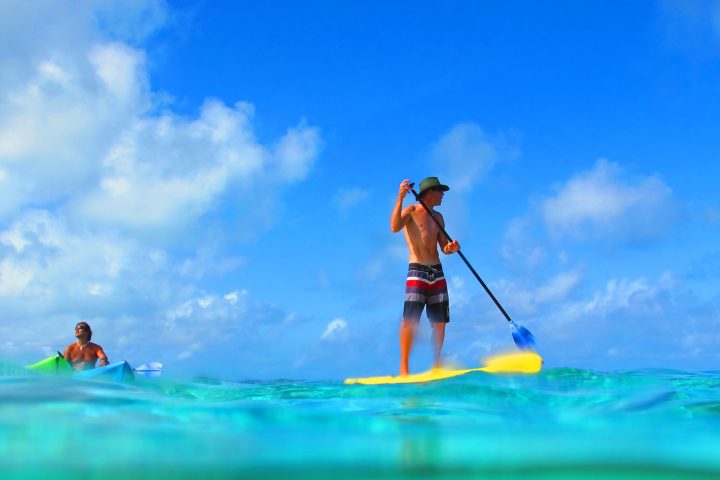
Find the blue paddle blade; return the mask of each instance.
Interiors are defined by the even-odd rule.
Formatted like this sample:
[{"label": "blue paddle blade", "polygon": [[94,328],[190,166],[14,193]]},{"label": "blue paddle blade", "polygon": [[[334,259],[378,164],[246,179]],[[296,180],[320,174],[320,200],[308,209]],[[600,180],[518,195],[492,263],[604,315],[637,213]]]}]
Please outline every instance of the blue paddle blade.
[{"label": "blue paddle blade", "polygon": [[510,323],[512,336],[516,346],[522,350],[536,351],[536,343],[535,339],[533,335],[529,330],[522,326],[517,324],[511,320]]},{"label": "blue paddle blade", "polygon": [[135,374],[144,377],[148,377],[153,378],[160,377],[162,372],[162,363],[158,362],[150,362],[134,369]]}]

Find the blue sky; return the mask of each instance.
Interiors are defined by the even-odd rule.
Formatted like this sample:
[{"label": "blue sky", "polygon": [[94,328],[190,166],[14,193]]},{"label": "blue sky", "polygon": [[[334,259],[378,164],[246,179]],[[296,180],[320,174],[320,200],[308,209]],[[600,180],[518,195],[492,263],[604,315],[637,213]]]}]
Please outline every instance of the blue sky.
[{"label": "blue sky", "polygon": [[[75,322],[88,321],[112,360],[162,361],[171,375],[212,375],[230,379],[272,378],[331,379],[396,372],[407,253],[402,235],[389,233],[389,216],[400,181],[436,175],[451,187],[441,207],[448,229],[512,317],[534,332],[547,365],[607,370],[646,367],[716,370],[719,359],[720,202],[715,187],[720,174],[720,1],[594,2],[191,2],[26,2],[4,0],[0,4],[0,359],[20,363],[42,358],[70,343]],[[513,349],[507,323],[457,256],[442,257],[450,287],[451,317],[444,350],[448,361],[472,367],[489,355]],[[421,371],[430,365],[429,326],[424,319],[410,368]]]}]

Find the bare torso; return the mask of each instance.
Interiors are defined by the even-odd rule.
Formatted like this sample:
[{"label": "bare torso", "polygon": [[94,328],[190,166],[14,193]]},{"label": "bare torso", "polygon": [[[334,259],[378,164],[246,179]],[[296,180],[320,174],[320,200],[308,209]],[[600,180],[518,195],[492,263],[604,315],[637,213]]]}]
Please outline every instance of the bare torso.
[{"label": "bare torso", "polygon": [[438,249],[438,245],[445,254],[456,253],[460,248],[456,241],[449,242],[448,238],[443,234],[441,228],[436,221],[444,228],[444,220],[442,215],[433,208],[441,204],[443,191],[427,191],[421,203],[402,208],[403,200],[407,192],[412,191],[412,186],[407,179],[401,183],[399,193],[390,218],[390,227],[392,232],[403,230],[408,247],[410,263],[420,263],[426,265],[435,265],[440,263]]},{"label": "bare torso", "polygon": [[100,358],[102,366],[108,364],[108,360],[103,350],[99,345],[89,342],[81,348],[79,344],[76,342],[67,346],[63,355],[65,358],[71,365],[75,371],[80,371],[95,368],[96,363]]},{"label": "bare torso", "polygon": [[[442,244],[442,235],[439,228],[427,212],[420,204],[408,206],[403,213],[409,215],[409,220],[405,226],[404,233],[409,252],[409,262],[427,265],[435,265],[440,263],[438,251],[438,244]],[[435,217],[443,224],[442,215],[438,212],[434,212]]]}]

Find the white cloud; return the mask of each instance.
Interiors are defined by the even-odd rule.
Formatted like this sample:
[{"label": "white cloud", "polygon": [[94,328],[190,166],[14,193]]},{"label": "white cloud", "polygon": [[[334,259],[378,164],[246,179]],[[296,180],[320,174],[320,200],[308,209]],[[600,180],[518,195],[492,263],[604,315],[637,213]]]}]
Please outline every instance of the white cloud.
[{"label": "white cloud", "polygon": [[592,299],[584,304],[583,311],[589,315],[607,315],[617,311],[630,310],[635,314],[646,314],[661,315],[665,310],[665,300],[675,283],[673,275],[669,272],[664,272],[655,284],[644,278],[630,279],[613,279],[608,281],[604,292],[596,292]]},{"label": "white cloud", "polygon": [[582,278],[581,273],[574,271],[569,272],[563,272],[556,275],[550,279],[544,284],[537,289],[534,296],[535,300],[538,304],[545,304],[564,300],[573,289],[578,285]]},{"label": "white cloud", "polygon": [[111,291],[111,287],[106,284],[96,283],[88,284],[88,288],[87,292],[91,295],[95,296],[99,296],[108,295]]},{"label": "white cloud", "polygon": [[[105,86],[105,90],[119,102],[133,104],[144,96],[149,89],[147,79],[144,71],[145,58],[142,52],[132,49],[125,45],[117,43],[98,45],[90,51],[88,57],[95,70],[95,73]],[[58,69],[63,75],[63,80],[67,81],[63,71]]]},{"label": "white cloud", "polygon": [[[554,304],[534,318],[529,326],[548,357],[562,358],[563,363],[592,368],[608,369],[657,366],[691,369],[708,369],[717,358],[718,326],[718,310],[717,297],[706,301],[700,300],[688,289],[687,278],[679,277],[668,271],[654,278],[642,277],[622,277],[609,279],[603,286],[579,299]],[[606,356],[607,352],[613,352],[613,359]]]},{"label": "white cloud", "polygon": [[346,329],[348,324],[347,321],[341,318],[336,318],[327,324],[326,328],[324,332],[321,336],[321,340],[325,340],[334,338]]},{"label": "white cloud", "polygon": [[34,266],[17,262],[7,258],[3,258],[0,262],[0,297],[7,296],[16,296],[22,293],[27,287],[33,278],[35,271]]},{"label": "white cloud", "polygon": [[[188,361],[186,372],[220,372],[238,370],[238,363],[217,360],[232,358],[252,359],[260,351],[271,351],[280,343],[288,343],[275,355],[268,355],[263,362],[262,376],[283,364],[280,358],[292,351],[299,334],[289,338],[287,332],[304,319],[252,298],[245,288],[238,288],[222,295],[205,291],[205,285],[195,285],[195,279],[181,273],[182,265],[174,262],[164,253],[122,235],[114,235],[110,232],[90,232],[73,228],[47,211],[31,211],[20,217],[0,233],[0,309],[3,315],[0,337],[13,337],[13,345],[0,348],[0,356],[15,361],[37,359],[69,343],[71,325],[81,320],[90,321],[98,340],[113,355],[121,355],[132,362],[147,362],[149,353],[175,359],[176,368],[181,368],[177,361]],[[342,331],[342,324],[336,324],[333,336]]]},{"label": "white cloud", "polygon": [[0,240],[3,244],[11,246],[16,252],[22,252],[29,242],[24,238],[23,233],[16,225],[13,229],[5,231],[0,234]]},{"label": "white cloud", "polygon": [[[111,16],[118,11],[136,20],[144,17],[133,10],[106,2],[78,13],[75,8],[43,22],[44,30],[60,30],[45,44],[34,44],[33,56],[22,57],[3,51],[4,64],[23,65],[16,70],[23,74],[18,82],[0,81],[0,103],[0,169],[4,188],[0,190],[0,221],[26,206],[65,202],[78,222],[147,230],[186,228],[211,209],[230,188],[254,190],[255,206],[264,205],[263,217],[270,217],[279,185],[304,180],[321,148],[320,130],[302,121],[287,131],[273,146],[259,144],[252,130],[253,106],[243,101],[229,107],[219,100],[207,99],[197,119],[166,112],[155,114],[144,50],[103,36],[105,32],[92,31],[98,19],[104,19],[103,26],[133,38],[145,36],[149,27],[163,23],[165,16],[161,3],[148,3],[143,11],[155,19],[138,28],[145,33],[131,32],[130,24],[119,23]],[[81,32],[67,40],[60,33]],[[39,21],[29,11],[27,22]],[[83,18],[89,24],[77,25]],[[23,43],[18,39],[7,44]]]},{"label": "white cloud", "polygon": [[210,295],[205,295],[207,296],[202,297],[197,300],[197,304],[203,309],[207,309],[212,306],[215,302],[215,300],[214,296]]},{"label": "white cloud", "polygon": [[[74,194],[96,179],[100,169],[99,160],[113,143],[117,134],[133,123],[135,117],[147,111],[148,105],[146,80],[142,53],[116,43],[97,46],[88,46],[86,52],[76,52],[71,60],[43,60],[38,62],[26,82],[14,89],[3,90],[0,96],[0,163],[14,188],[0,195],[0,219],[28,203],[52,202],[58,198]],[[111,74],[103,68],[115,73],[122,69],[125,75],[109,83],[100,76]]]},{"label": "white cloud", "polygon": [[12,277],[16,288],[4,290],[5,296],[14,299],[31,301],[34,309],[46,309],[46,313],[54,308],[70,309],[87,301],[88,295],[97,296],[111,291],[115,288],[132,289],[144,283],[144,278],[151,279],[158,266],[151,259],[154,250],[143,246],[132,240],[119,238],[107,233],[78,232],[72,229],[63,221],[46,211],[35,210],[18,217],[0,236],[4,244],[12,246],[12,251],[8,251],[2,259],[4,281]]},{"label": "white cloud", "polygon": [[[691,318],[706,308],[693,306],[694,301],[686,297],[681,304],[675,299],[681,283],[670,271],[662,273],[656,280],[643,277],[633,278],[612,278],[605,283],[604,287],[579,298],[554,301],[547,304],[547,309],[538,312],[535,324],[539,326],[539,334],[551,342],[563,342],[577,340],[580,348],[575,354],[581,356],[587,354],[583,349],[603,351],[624,344],[635,332],[656,332],[660,336],[649,341],[655,348],[668,342],[675,342],[681,333],[698,330],[684,322],[678,325],[677,320],[678,316]],[[586,332],[590,329],[596,334],[594,345],[583,345],[587,343]],[[705,330],[707,321],[702,323],[701,330]],[[674,338],[662,339],[665,334]],[[648,321],[652,321],[652,330],[649,325]]]},{"label": "white cloud", "polygon": [[236,290],[235,290],[224,295],[223,297],[226,301],[232,305],[236,305],[240,299],[240,296],[243,296],[248,294],[247,290],[244,289],[240,291]]},{"label": "white cloud", "polygon": [[[320,148],[320,130],[301,121],[273,146],[260,145],[252,132],[253,106],[243,101],[230,106],[212,98],[205,102],[196,118],[177,115],[171,111],[155,112],[144,50],[122,42],[125,37],[137,39],[147,34],[156,20],[148,20],[141,28],[113,23],[114,2],[95,4],[102,12],[91,9],[90,2],[38,16],[19,5],[14,17],[26,28],[1,29],[0,37],[21,48],[0,48],[0,185],[0,226],[0,239],[0,309],[8,327],[17,322],[33,325],[35,331],[57,332],[56,322],[96,319],[101,323],[127,312],[126,326],[145,324],[167,309],[170,325],[199,312],[223,312],[214,307],[220,303],[243,309],[242,293],[227,296],[221,303],[212,295],[201,296],[189,303],[180,300],[199,288],[193,284],[207,271],[222,272],[242,266],[242,257],[217,254],[223,243],[206,232],[203,216],[223,197],[258,183],[268,188],[253,190],[255,204],[234,205],[238,216],[258,210],[268,223],[272,218],[272,207],[282,185],[305,178]],[[173,251],[178,243],[187,242],[208,245],[208,238],[214,242],[213,254],[202,249],[179,256]],[[186,228],[185,235],[167,235],[163,251],[149,237],[159,231]],[[95,29],[101,16],[118,37],[112,38]],[[157,20],[164,16],[153,3],[145,2]],[[47,5],[50,11],[63,2],[51,2]],[[42,23],[41,33],[33,27]],[[32,343],[32,336],[20,340]]]},{"label": "white cloud", "polygon": [[505,280],[497,282],[497,287],[493,287],[493,290],[497,290],[501,298],[511,299],[512,310],[524,315],[531,315],[536,313],[543,306],[560,302],[567,300],[570,295],[579,284],[583,278],[581,273],[577,271],[569,271],[556,274],[534,288],[526,288],[516,283]]},{"label": "white cloud", "polygon": [[191,350],[185,350],[178,354],[176,358],[179,360],[186,360],[190,358],[194,355],[195,352]]},{"label": "white cloud", "polygon": [[[110,151],[104,158],[100,181],[96,187],[74,203],[74,213],[98,223],[122,225],[135,229],[177,228],[191,224],[213,207],[220,196],[230,188],[243,184],[241,188],[255,193],[255,201],[259,204],[263,203],[262,196],[275,196],[276,185],[302,180],[314,159],[319,141],[319,129],[300,125],[288,134],[293,137],[308,137],[304,143],[283,154],[292,160],[292,167],[275,178],[270,150],[256,142],[251,125],[253,110],[251,105],[241,102],[231,108],[216,100],[208,100],[204,104],[199,118],[192,121],[167,113],[162,116],[138,121]],[[267,189],[255,191],[252,186],[256,182],[271,186]]]},{"label": "white cloud", "polygon": [[[473,278],[470,285],[464,286],[462,280],[453,277],[449,286],[452,322],[448,332],[448,342],[455,347],[461,363],[476,362],[478,355],[485,356],[491,352],[502,352],[512,348],[513,343],[504,317],[486,293]],[[559,273],[529,286],[516,281],[500,280],[490,284],[491,290],[503,307],[514,320],[530,329],[536,336],[543,347],[550,336],[546,331],[553,330],[553,338],[559,335],[554,331],[561,322],[556,315],[563,305],[575,302],[574,298],[581,294],[579,287],[584,278],[580,272],[571,270]]]},{"label": "white cloud", "polygon": [[78,3],[68,0],[37,0],[31,3],[20,0],[4,0],[0,5],[0,65],[0,91],[8,91],[27,83],[28,76],[35,70],[37,65],[49,59],[63,64],[76,59],[75,54],[100,41],[121,42],[136,45],[163,27],[169,17],[166,3],[162,0],[149,0],[141,2],[130,2],[119,0],[90,0]]},{"label": "white cloud", "polygon": [[556,195],[543,201],[541,205],[541,212],[546,228],[555,236],[578,239],[595,238],[611,239],[623,242],[645,241],[654,239],[667,233],[678,214],[678,208],[672,198],[671,189],[659,178],[655,175],[639,179],[633,182],[622,178],[623,171],[619,165],[605,160],[599,160],[591,171],[578,174],[559,187]]},{"label": "white cloud", "polygon": [[[589,291],[578,287],[591,281],[571,271],[552,277],[537,288],[523,288],[512,282],[503,281],[493,284],[491,288],[516,321],[530,329],[536,337],[541,354],[554,366],[573,365],[582,368],[610,369],[654,366],[707,369],[712,359],[718,358],[717,347],[718,311],[717,296],[707,301],[700,301],[688,290],[684,280],[667,271],[654,278],[642,277],[620,277],[608,279],[601,287]],[[462,306],[451,297],[454,318],[448,339],[465,363],[481,353],[502,351],[513,345],[505,328],[500,325],[500,316],[491,302],[476,297]]]},{"label": "white cloud", "polygon": [[[226,251],[226,236],[251,235],[272,223],[284,187],[307,178],[322,147],[321,131],[304,120],[289,128],[281,138],[262,144],[253,132],[254,108],[248,101],[229,104],[217,99],[206,99],[196,115],[178,115],[171,110],[172,103],[156,104],[157,98],[168,94],[153,92],[148,73],[148,54],[140,44],[170,17],[164,2],[89,1],[80,3],[40,0],[32,4],[13,1],[0,3],[0,302],[0,337],[13,337],[14,350],[0,354],[38,355],[66,337],[65,326],[86,319],[104,333],[105,342],[129,355],[142,353],[136,345],[152,343],[176,357],[202,363],[197,353],[208,350],[236,354],[238,344],[263,350],[265,343],[281,337],[297,317],[254,300],[241,287],[221,296],[198,282],[206,273],[219,277],[243,266],[244,256]],[[243,229],[218,228],[214,216],[220,203],[224,214]],[[246,217],[255,215],[262,221],[242,222]],[[44,332],[42,343],[37,340],[37,332]]]},{"label": "white cloud", "polygon": [[322,145],[319,129],[314,127],[308,127],[304,121],[296,127],[288,129],[284,137],[280,140],[275,149],[274,156],[277,163],[277,173],[284,181],[296,181],[304,179],[318,154]]},{"label": "white cloud", "polygon": [[469,122],[456,125],[441,137],[434,146],[431,155],[431,166],[443,182],[451,186],[451,188],[461,193],[471,190],[475,183],[483,178],[494,166],[497,162],[505,158],[513,158],[519,154],[518,149],[508,143],[503,135],[495,136],[486,134],[482,128],[474,123]]}]

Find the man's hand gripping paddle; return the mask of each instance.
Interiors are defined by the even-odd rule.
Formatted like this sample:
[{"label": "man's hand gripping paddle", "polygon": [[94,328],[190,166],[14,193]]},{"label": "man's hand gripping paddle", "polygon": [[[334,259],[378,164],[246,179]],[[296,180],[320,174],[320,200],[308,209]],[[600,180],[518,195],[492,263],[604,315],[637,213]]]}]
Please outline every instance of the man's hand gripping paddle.
[{"label": "man's hand gripping paddle", "polygon": [[[461,251],[457,251],[458,254],[482,286],[509,323],[511,328],[512,337],[517,347],[523,350],[535,350],[536,345],[535,338],[529,330],[522,326],[515,323],[507,313],[485,283],[481,278]],[[433,213],[421,199],[417,192],[413,188],[411,191],[417,200],[425,209],[449,242],[453,241],[444,228],[436,218]],[[409,185],[411,188],[414,184]]]}]

